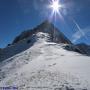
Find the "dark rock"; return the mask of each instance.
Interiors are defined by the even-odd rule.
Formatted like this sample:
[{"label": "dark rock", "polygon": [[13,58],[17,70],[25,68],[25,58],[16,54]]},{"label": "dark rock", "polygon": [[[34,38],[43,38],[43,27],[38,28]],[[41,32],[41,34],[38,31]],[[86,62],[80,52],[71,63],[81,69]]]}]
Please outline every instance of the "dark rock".
[{"label": "dark rock", "polygon": [[27,44],[31,43],[31,40],[29,40],[28,39]]},{"label": "dark rock", "polygon": [[74,88],[70,88],[66,86],[66,90],[76,90]]},{"label": "dark rock", "polygon": [[64,47],[66,50],[73,51],[80,53],[85,55],[90,56],[90,46],[82,43],[81,44],[73,45],[74,44],[69,44]]},{"label": "dark rock", "polygon": [[62,90],[62,88],[56,88],[53,90]]}]

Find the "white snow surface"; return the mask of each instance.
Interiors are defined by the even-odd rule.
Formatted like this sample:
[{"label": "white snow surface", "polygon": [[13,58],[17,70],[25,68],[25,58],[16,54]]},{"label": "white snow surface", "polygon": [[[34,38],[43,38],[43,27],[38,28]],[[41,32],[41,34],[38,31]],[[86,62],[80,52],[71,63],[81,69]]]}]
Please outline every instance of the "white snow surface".
[{"label": "white snow surface", "polygon": [[5,87],[9,86],[13,87],[14,86],[18,87],[18,90],[90,90],[90,57],[86,56],[84,56],[75,52],[64,50],[66,49],[63,49],[64,44],[57,44],[55,43],[47,42],[48,35],[40,32],[40,33],[37,34],[37,40],[32,47],[6,60],[1,63],[0,64],[0,87]]}]

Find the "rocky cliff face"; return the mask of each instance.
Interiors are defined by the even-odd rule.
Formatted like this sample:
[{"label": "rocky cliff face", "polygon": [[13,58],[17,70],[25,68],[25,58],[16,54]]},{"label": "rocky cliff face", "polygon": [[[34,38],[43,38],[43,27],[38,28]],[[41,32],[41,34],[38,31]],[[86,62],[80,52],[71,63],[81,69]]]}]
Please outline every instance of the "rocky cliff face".
[{"label": "rocky cliff face", "polygon": [[75,45],[71,44],[73,45],[66,45],[65,48],[66,49],[68,50],[77,52],[85,55],[90,56],[90,46],[83,43]]},{"label": "rocky cliff face", "polygon": [[59,32],[61,31],[57,29],[52,23],[47,20],[45,21],[41,24],[39,25],[35,28],[31,30],[28,30],[23,32],[18,36],[15,38],[12,44],[14,44],[18,42],[31,36],[34,34],[37,34],[39,32],[48,33],[50,36],[50,40],[48,41],[53,42],[60,43],[71,44],[71,41],[61,32]]}]

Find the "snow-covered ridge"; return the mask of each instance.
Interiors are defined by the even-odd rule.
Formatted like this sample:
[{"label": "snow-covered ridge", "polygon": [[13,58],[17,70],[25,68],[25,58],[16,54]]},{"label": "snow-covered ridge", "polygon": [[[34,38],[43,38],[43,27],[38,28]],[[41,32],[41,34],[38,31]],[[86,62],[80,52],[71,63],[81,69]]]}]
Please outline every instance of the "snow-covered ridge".
[{"label": "snow-covered ridge", "polygon": [[[49,35],[45,33],[40,32],[35,35],[33,35],[35,40],[36,40],[32,46],[26,50],[4,61],[0,64],[0,87],[11,86],[11,87],[15,86],[18,87],[18,90],[90,90],[90,81],[89,77],[90,75],[90,71],[86,68],[90,68],[90,57],[83,56],[77,53],[65,50],[66,49],[63,49],[64,44],[59,44],[51,42],[47,42],[48,38],[49,40]],[[29,41],[32,38],[28,38]],[[26,44],[25,44],[26,46],[28,45]]]},{"label": "snow-covered ridge", "polygon": [[[60,33],[61,36],[59,38],[58,34],[59,35],[57,31],[55,33],[54,31],[55,35],[54,37],[52,33],[51,35],[51,31],[49,32],[49,30],[53,30],[50,26],[49,29],[44,28],[44,31],[39,25],[39,31],[36,32],[38,33],[33,33],[27,37],[28,36],[24,36],[17,38],[20,39],[17,43],[13,43],[13,44],[5,48],[0,50],[0,61],[3,61],[1,62],[0,63],[0,87],[14,87],[14,86],[18,88],[18,90],[90,90],[90,70],[89,72],[90,66],[90,57],[86,56],[83,55],[73,51],[77,50],[79,53],[79,48],[81,49],[80,52],[85,48],[87,50],[85,45],[77,45],[81,47],[78,47],[72,44]],[[54,42],[58,40],[62,40],[58,42],[56,43]],[[66,49],[70,49],[72,51],[67,51]],[[49,33],[47,33],[48,30]],[[68,47],[67,45],[68,43]]]},{"label": "snow-covered ridge", "polygon": [[31,36],[25,39],[21,40],[18,42],[5,48],[0,51],[0,61],[2,61],[6,59],[10,58],[15,55],[19,54],[19,53],[24,51],[28,49],[33,46],[36,42],[40,42],[44,41],[49,42],[51,37],[50,36],[48,33],[39,32],[35,34],[34,34]]}]

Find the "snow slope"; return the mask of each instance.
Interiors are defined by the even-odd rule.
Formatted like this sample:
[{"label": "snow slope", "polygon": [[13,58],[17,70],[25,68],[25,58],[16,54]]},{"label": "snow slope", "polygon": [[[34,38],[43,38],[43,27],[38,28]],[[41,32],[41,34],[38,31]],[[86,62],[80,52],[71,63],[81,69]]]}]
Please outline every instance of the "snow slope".
[{"label": "snow slope", "polygon": [[75,52],[64,50],[66,49],[63,49],[64,44],[59,44],[47,42],[49,36],[45,33],[40,32],[35,36],[37,36],[37,40],[32,47],[6,60],[1,63],[0,64],[0,87],[4,87],[9,86],[13,87],[14,86],[18,87],[18,90],[90,90],[90,57],[84,56]]}]

